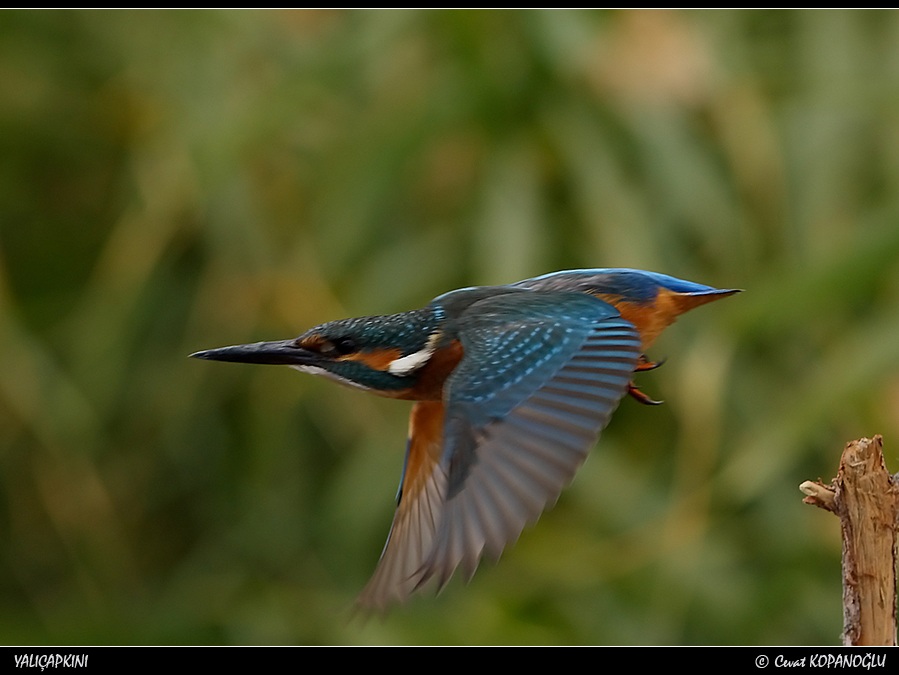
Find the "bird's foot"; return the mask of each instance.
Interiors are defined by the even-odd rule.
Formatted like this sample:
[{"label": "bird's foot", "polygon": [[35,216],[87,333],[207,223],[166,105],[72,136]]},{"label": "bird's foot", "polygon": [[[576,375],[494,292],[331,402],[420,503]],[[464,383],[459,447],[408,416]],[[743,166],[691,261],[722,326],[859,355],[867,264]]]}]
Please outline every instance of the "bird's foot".
[{"label": "bird's foot", "polygon": [[651,398],[643,392],[632,382],[630,382],[628,388],[628,394],[640,403],[646,405],[659,405],[663,403],[663,401],[655,400]]},{"label": "bird's foot", "polygon": [[661,366],[665,363],[666,359],[662,359],[656,362],[648,360],[645,355],[641,355],[634,372],[640,372],[653,370]]}]

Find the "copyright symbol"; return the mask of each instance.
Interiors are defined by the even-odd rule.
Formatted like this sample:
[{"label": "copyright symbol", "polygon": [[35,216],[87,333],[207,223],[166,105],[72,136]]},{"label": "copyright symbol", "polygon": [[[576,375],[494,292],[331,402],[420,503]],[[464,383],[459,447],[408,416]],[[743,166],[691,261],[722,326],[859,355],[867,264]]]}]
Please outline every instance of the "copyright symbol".
[{"label": "copyright symbol", "polygon": [[758,668],[766,668],[769,663],[769,658],[763,654],[756,657],[755,663]]}]

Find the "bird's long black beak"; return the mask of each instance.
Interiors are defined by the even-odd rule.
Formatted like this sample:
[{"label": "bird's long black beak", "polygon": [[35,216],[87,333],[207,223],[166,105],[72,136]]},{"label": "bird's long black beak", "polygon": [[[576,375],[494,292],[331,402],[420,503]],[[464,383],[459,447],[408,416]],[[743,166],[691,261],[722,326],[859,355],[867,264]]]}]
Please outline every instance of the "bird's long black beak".
[{"label": "bird's long black beak", "polygon": [[298,347],[293,339],[284,341],[260,342],[249,344],[232,346],[196,352],[190,355],[191,358],[231,362],[279,365],[308,365],[314,362],[317,356],[314,352]]}]

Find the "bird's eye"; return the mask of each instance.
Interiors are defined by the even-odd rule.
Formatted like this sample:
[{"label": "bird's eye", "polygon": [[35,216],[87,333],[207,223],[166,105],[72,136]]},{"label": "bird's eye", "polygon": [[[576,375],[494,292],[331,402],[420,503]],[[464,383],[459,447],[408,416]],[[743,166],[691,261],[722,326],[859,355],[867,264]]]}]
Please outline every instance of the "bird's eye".
[{"label": "bird's eye", "polygon": [[320,353],[326,356],[336,356],[347,355],[356,352],[358,348],[354,340],[348,337],[340,337],[332,340],[328,340],[322,343],[319,349]]},{"label": "bird's eye", "polygon": [[334,345],[336,350],[343,355],[349,354],[357,351],[357,346],[354,340],[348,337],[344,337],[334,340]]}]

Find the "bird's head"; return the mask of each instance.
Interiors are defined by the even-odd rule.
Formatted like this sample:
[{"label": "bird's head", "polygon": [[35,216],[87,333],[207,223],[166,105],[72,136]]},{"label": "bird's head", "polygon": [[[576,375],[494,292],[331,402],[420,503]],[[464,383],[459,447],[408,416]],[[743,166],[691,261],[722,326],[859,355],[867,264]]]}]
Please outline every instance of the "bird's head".
[{"label": "bird's head", "polygon": [[300,371],[324,376],[344,384],[389,396],[397,395],[413,386],[421,368],[427,363],[437,346],[439,313],[431,307],[399,314],[356,318],[333,321],[312,328],[295,339],[239,345],[197,352],[190,356],[202,359],[257,364],[288,365]]}]

